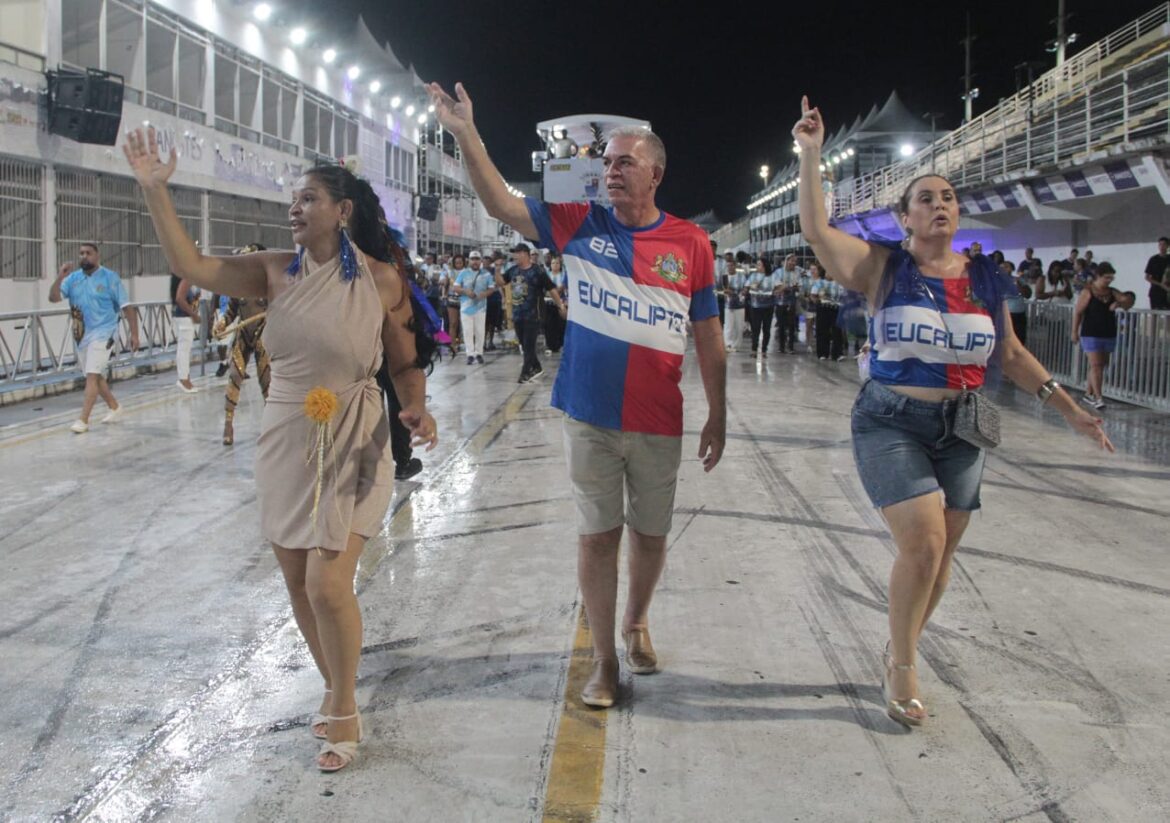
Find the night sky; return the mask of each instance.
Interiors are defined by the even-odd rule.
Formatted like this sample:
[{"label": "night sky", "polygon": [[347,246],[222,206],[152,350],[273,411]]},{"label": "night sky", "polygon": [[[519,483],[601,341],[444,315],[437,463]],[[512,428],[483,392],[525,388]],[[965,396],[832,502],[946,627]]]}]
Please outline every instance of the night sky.
[{"label": "night sky", "polygon": [[[537,2],[497,3],[448,0],[341,0],[364,15],[375,37],[382,39],[425,80],[437,80],[450,90],[456,80],[463,81],[473,99],[478,127],[495,162],[510,181],[534,180],[529,155],[541,146],[533,128],[541,120],[578,113],[609,113],[650,120],[669,151],[667,172],[658,205],[685,218],[712,208],[723,221],[743,215],[749,197],[762,186],[757,170],[765,162],[775,170],[792,158],[790,128],[798,117],[801,92],[822,108],[829,134],[896,90],[913,111],[943,113],[939,128],[958,126],[962,116],[963,35],[968,10],[974,35],[973,68],[981,96],[975,102],[976,116],[1016,90],[1015,66],[1028,59],[1054,63],[1044,44],[1055,38],[1056,0],[1017,0],[1013,2],[812,2],[803,9],[775,2],[773,11],[752,11],[740,2],[705,3],[703,15],[688,14],[684,3]],[[1159,5],[1153,0],[1067,0],[1071,31],[1080,35],[1070,55]]]}]

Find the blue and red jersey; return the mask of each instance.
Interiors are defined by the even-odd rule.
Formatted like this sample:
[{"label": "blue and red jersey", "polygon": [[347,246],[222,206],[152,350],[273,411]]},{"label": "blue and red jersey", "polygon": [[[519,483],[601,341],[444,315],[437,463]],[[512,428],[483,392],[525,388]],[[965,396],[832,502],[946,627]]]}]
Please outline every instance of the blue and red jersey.
[{"label": "blue and red jersey", "polygon": [[[975,388],[983,384],[987,365],[995,348],[999,334],[994,312],[1003,312],[999,283],[991,282],[992,273],[982,270],[984,258],[971,261],[971,277],[944,279],[922,276],[908,253],[898,250],[891,254],[887,276],[892,278],[889,292],[881,307],[870,319],[870,377],[883,384],[941,388]],[[972,289],[976,278],[983,278],[983,286]]]},{"label": "blue and red jersey", "polygon": [[717,315],[713,256],[706,232],[689,222],[665,213],[652,225],[633,229],[618,222],[610,208],[596,204],[549,204],[530,198],[525,201],[542,243],[563,254],[569,312],[562,360],[552,396],[552,405],[575,419],[604,428],[681,437],[683,425],[681,371],[686,345],[687,319],[698,321]]}]

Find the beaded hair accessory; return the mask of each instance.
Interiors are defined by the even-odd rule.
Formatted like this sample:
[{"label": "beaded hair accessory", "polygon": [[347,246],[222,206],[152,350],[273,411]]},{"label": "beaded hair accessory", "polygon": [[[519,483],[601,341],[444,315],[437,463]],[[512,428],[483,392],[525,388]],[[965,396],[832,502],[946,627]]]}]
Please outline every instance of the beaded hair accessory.
[{"label": "beaded hair accessory", "polygon": [[[345,282],[351,282],[361,274],[352,242],[349,235],[347,222],[343,221],[340,228],[339,254],[341,265],[341,279]],[[303,264],[304,247],[302,247],[297,253],[286,269],[286,273],[291,277],[296,277],[301,271]]]}]

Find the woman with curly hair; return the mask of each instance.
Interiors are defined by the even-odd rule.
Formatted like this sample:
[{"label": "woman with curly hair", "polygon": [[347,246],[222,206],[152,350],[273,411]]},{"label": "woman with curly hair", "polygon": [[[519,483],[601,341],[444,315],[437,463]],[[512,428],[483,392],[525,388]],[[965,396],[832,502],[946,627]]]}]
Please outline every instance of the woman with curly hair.
[{"label": "woman with curly hair", "polygon": [[353,761],[362,732],[355,691],[361,640],[361,615],[354,591],[355,570],[366,539],[380,532],[392,492],[389,428],[375,377],[385,355],[403,409],[399,418],[410,429],[415,445],[436,444],[436,425],[425,406],[425,373],[433,348],[413,317],[399,249],[394,248],[381,222],[381,207],[370,185],[340,166],[319,166],[305,173],[294,185],[289,215],[296,252],[269,251],[226,257],[203,255],[181,225],[167,186],[178,162],[173,148],[166,162],[160,160],[154,129],[132,131],[122,147],[143,193],[162,247],[173,271],[200,287],[236,297],[268,299],[265,339],[271,358],[271,384],[257,445],[256,478],[262,533],[271,542],[289,591],[295,618],[324,681],[325,697],[309,728],[325,741],[316,760],[321,771],[338,771]]}]

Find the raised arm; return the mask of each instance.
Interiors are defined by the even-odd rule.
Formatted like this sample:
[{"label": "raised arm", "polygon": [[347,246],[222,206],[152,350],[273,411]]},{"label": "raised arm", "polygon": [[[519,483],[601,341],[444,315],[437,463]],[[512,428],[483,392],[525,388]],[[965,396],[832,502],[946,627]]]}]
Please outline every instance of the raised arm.
[{"label": "raised arm", "polygon": [[155,130],[151,127],[144,132],[140,128],[127,134],[123,150],[132,171],[140,185],[162,248],[172,271],[198,286],[214,292],[237,297],[270,297],[269,282],[279,277],[290,258],[289,253],[267,252],[227,257],[204,256],[186,231],[177,215],[167,184],[177,165],[177,155],[173,147],[165,164],[160,160]]},{"label": "raised arm", "polygon": [[473,187],[491,216],[511,226],[527,238],[538,239],[538,233],[523,199],[510,193],[501,175],[488,154],[474,123],[472,102],[461,82],[455,85],[457,100],[446,93],[438,83],[428,83],[425,87],[436,109],[436,116],[443,127],[453,135],[460,144]]},{"label": "raised arm", "polygon": [[830,226],[825,209],[820,170],[824,128],[819,109],[809,107],[808,97],[804,96],[801,101],[802,116],[791,132],[800,148],[799,205],[801,232],[818,258],[846,288],[864,293],[872,305],[889,253],[886,249],[869,243]]}]

